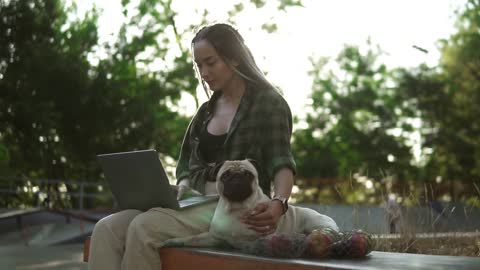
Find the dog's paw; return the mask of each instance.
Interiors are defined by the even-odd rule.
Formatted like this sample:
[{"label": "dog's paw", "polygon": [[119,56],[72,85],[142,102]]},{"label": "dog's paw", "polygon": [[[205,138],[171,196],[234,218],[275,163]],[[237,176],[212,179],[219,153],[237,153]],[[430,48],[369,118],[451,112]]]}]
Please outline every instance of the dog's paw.
[{"label": "dog's paw", "polygon": [[164,242],[162,247],[166,247],[164,248],[171,247],[183,247],[185,246],[184,242],[178,239],[169,239]]}]

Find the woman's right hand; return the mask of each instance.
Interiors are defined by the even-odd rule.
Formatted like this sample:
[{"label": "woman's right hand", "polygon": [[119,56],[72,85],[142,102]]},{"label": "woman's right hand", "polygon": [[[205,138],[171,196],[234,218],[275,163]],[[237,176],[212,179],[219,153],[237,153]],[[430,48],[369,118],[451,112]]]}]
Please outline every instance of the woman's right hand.
[{"label": "woman's right hand", "polygon": [[182,179],[178,185],[174,185],[172,186],[176,192],[177,196],[177,200],[179,200],[183,199],[187,197],[195,196],[199,196],[202,195],[201,193],[191,188],[190,188],[188,179]]},{"label": "woman's right hand", "polygon": [[184,185],[175,185],[173,186],[172,186],[175,191],[175,192],[177,196],[177,200],[181,200],[184,195],[189,187],[188,187]]}]

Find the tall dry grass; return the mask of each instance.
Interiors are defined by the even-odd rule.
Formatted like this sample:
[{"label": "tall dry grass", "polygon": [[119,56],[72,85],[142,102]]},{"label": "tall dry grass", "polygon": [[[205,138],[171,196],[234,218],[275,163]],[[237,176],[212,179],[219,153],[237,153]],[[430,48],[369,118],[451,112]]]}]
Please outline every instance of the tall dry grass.
[{"label": "tall dry grass", "polygon": [[[321,178],[299,179],[296,182],[299,192],[292,197],[298,202],[305,202],[321,204],[347,204],[353,206],[352,215],[353,226],[362,228],[362,224],[356,223],[359,214],[356,206],[362,205],[379,206],[385,208],[385,218],[377,222],[385,224],[385,234],[374,234],[375,244],[374,250],[378,251],[457,256],[480,256],[480,228],[471,228],[466,231],[460,231],[454,228],[448,232],[440,232],[442,223],[461,217],[464,223],[472,222],[469,212],[478,210],[480,206],[480,189],[474,181],[468,182],[449,182],[445,183],[412,181],[401,182],[391,176],[384,175],[382,179],[376,180],[365,176],[353,175],[347,179],[329,179]],[[390,195],[401,207],[400,227],[396,233],[388,233],[387,201]],[[461,206],[435,208],[435,206],[448,205],[454,202],[462,202]],[[424,211],[416,215],[411,214],[414,209]],[[372,218],[379,219],[378,215]],[[421,230],[418,224],[422,224]]]}]

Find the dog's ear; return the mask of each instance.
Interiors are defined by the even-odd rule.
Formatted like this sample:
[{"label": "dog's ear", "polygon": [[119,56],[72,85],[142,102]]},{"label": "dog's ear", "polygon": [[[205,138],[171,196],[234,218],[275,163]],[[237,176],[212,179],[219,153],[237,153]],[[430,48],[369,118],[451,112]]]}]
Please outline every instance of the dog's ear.
[{"label": "dog's ear", "polygon": [[218,172],[225,162],[226,161],[220,161],[222,162],[218,162],[213,165],[209,165],[205,171],[204,174],[204,178],[205,176],[207,181],[215,182]]},{"label": "dog's ear", "polygon": [[260,174],[260,166],[259,164],[256,160],[248,158],[246,160],[250,162],[255,168],[256,169],[258,174]]},{"label": "dog's ear", "polygon": [[221,161],[219,162],[218,162],[214,165],[213,170],[213,174],[216,178],[216,176],[218,173],[218,172],[225,162],[226,161]]}]

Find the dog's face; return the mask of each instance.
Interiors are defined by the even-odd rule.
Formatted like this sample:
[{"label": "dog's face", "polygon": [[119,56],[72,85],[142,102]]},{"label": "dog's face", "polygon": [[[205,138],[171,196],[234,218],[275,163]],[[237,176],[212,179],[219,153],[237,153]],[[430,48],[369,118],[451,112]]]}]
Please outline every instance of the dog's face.
[{"label": "dog's face", "polygon": [[217,190],[222,197],[231,202],[242,202],[249,198],[256,190],[258,185],[258,174],[256,169],[252,163],[248,160],[236,160],[232,161],[225,161],[218,172],[216,181],[217,185]]}]

